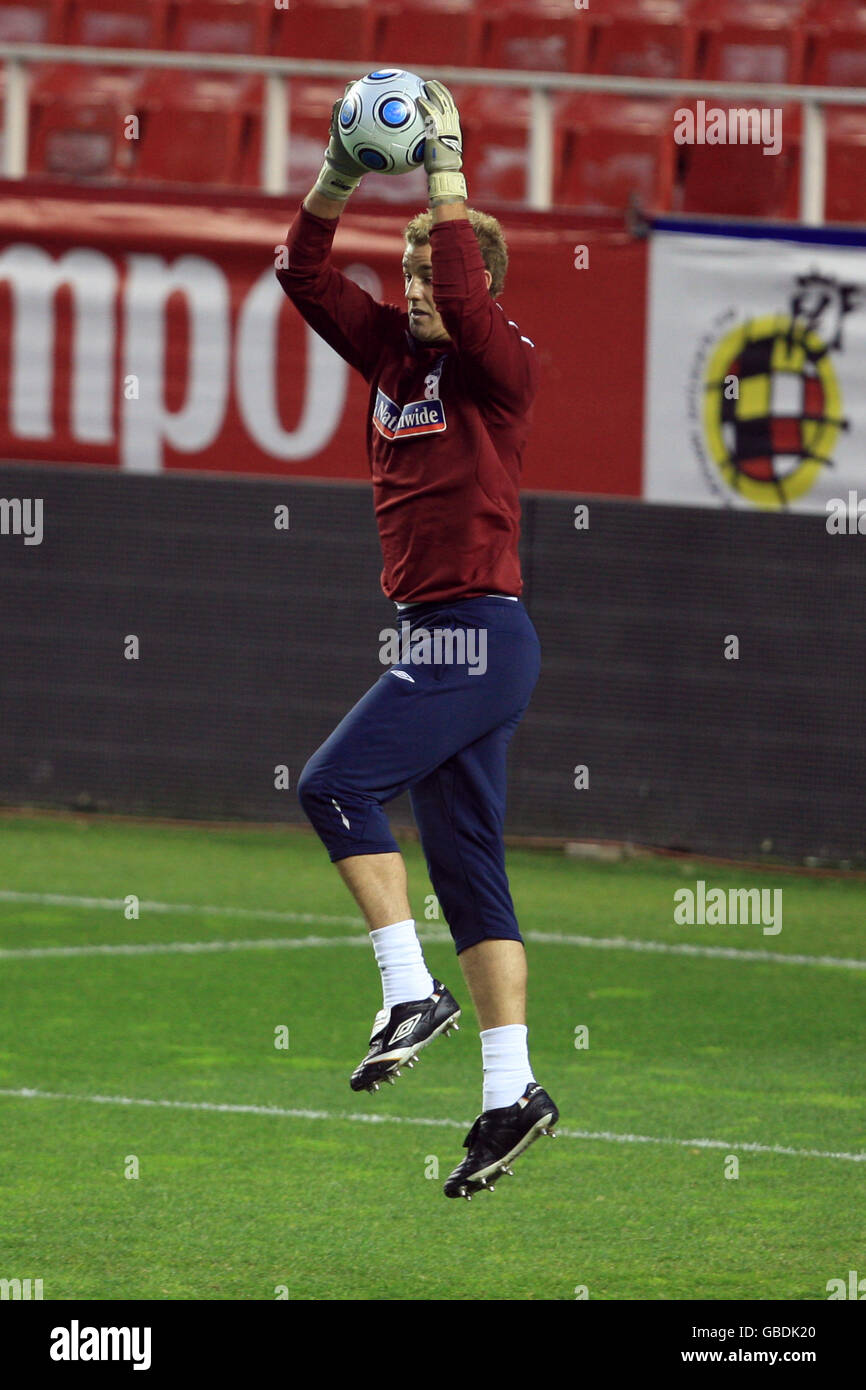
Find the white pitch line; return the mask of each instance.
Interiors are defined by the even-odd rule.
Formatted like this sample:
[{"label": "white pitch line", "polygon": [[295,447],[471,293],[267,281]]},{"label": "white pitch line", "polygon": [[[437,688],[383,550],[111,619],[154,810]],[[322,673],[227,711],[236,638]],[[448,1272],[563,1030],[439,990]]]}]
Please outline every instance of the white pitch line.
[{"label": "white pitch line", "polygon": [[542,944],[557,944],[606,949],[617,949],[747,961],[761,961],[787,964],[833,966],[851,969],[866,969],[866,959],[819,956],[804,954],[786,954],[764,950],[683,943],[663,943],[623,937],[597,938],[575,935],[528,931],[523,934],[527,940]]},{"label": "white pitch line", "polygon": [[[192,954],[265,949],[294,949],[328,947],[370,947],[369,935],[348,937],[331,937],[311,936],[295,938],[273,938],[226,941],[104,944],[62,947],[16,948],[0,949],[0,959],[55,958],[82,956],[134,956],[160,954]],[[421,933],[419,939],[424,942],[451,941],[450,933]]]},{"label": "white pitch line", "polygon": [[[267,938],[194,942],[166,942],[80,945],[0,949],[0,960],[100,956],[131,956],[169,954],[193,954],[265,949],[280,950],[288,949],[369,946],[369,936],[364,934],[356,936],[325,937],[313,935],[295,938]],[[866,960],[797,954],[784,954],[763,950],[643,941],[621,937],[603,938],[530,931],[523,932],[524,939],[532,943],[574,946],[593,949],[634,951],[703,958],[714,958],[744,962],[751,961],[860,970],[866,969]],[[418,933],[421,943],[446,943],[452,939],[445,930],[422,930]],[[312,920],[326,922],[331,919],[312,916]]]},{"label": "white pitch line", "polygon": [[[145,900],[139,902],[139,911],[165,913],[195,913],[304,924],[319,924],[363,927],[363,918],[355,916],[330,916],[314,913],[195,904],[173,903]],[[0,890],[0,902],[23,903],[124,911],[127,900],[47,893],[20,892],[11,890]]]},{"label": "white pitch line", "polygon": [[[355,1122],[374,1124],[387,1123],[414,1126],[466,1129],[469,1122],[443,1118],[439,1119],[357,1112],[340,1112],[243,1104],[205,1102],[48,1092],[33,1088],[0,1088],[0,1096],[9,1098],[63,1101],[234,1114],[246,1114],[279,1118]],[[557,1127],[556,1134],[565,1138],[599,1142],[657,1144],[808,1158],[833,1159],[854,1162],[866,1162],[866,1152],[854,1153],[799,1149],[788,1146],[706,1139],[683,1139],[667,1136],[651,1136],[577,1130]]]},{"label": "white pitch line", "polygon": [[[696,944],[655,942],[623,937],[599,938],[576,934],[552,933],[528,930],[523,933],[524,938],[532,943],[574,946],[593,949],[620,950],[734,960],[834,967],[857,970],[866,970],[866,960],[802,954],[785,954],[764,950]],[[356,937],[328,938],[312,936],[300,939],[277,938],[269,940],[62,947],[28,948],[0,950],[0,959],[78,955],[128,955],[251,949],[284,949],[368,943],[368,935]],[[300,924],[364,927],[363,918],[275,910],[141,900],[139,912],[203,914]],[[71,895],[0,890],[0,901],[121,911],[127,906],[125,900]],[[431,931],[420,939],[431,941],[450,940],[450,934]]]}]

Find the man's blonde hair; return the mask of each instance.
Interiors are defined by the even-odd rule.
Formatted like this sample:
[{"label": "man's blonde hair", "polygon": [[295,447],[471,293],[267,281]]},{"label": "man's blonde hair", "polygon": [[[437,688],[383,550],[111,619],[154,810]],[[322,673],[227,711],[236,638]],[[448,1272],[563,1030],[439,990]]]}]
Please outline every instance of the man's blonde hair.
[{"label": "man's blonde hair", "polygon": [[[477,210],[467,208],[468,219],[478,242],[483,261],[491,276],[490,295],[495,298],[503,289],[508,262],[508,251],[501,225],[495,217]],[[422,246],[429,243],[433,221],[431,211],[425,211],[414,217],[406,226],[404,236],[410,246]]]}]

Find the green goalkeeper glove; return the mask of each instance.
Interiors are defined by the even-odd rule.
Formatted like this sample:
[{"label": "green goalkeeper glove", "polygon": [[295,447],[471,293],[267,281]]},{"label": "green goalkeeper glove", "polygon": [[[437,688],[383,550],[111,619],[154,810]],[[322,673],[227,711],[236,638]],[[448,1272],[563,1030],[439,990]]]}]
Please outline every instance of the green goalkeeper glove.
[{"label": "green goalkeeper glove", "polygon": [[441,204],[465,199],[467,195],[466,181],[462,171],[462,139],[458,109],[449,90],[440,82],[433,80],[424,84],[425,97],[417,100],[425,120],[425,146],[424,163],[428,178],[429,204],[431,208]]},{"label": "green goalkeeper glove", "polygon": [[[333,105],[330,126],[330,140],[325,153],[325,159],[314,186],[316,192],[332,200],[346,202],[359,183],[364,173],[368,172],[365,167],[356,161],[345,149],[339,135],[339,113],[346,95]],[[348,83],[344,91],[348,92],[353,83]]]}]

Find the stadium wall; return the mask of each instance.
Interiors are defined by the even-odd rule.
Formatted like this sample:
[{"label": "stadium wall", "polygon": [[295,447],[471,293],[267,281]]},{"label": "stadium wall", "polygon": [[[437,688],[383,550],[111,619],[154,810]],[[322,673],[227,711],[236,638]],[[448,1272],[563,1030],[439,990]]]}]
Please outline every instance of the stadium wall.
[{"label": "stadium wall", "polygon": [[[298,204],[253,196],[63,187],[6,181],[0,207],[0,459],[82,464],[146,474],[180,470],[253,476],[322,477],[361,481],[369,477],[365,449],[366,385],[301,320],[275,280],[275,263]],[[565,214],[502,213],[511,259],[501,306],[537,346],[542,377],[523,474],[528,488],[640,496],[647,248],[608,217],[581,222]],[[379,299],[402,303],[402,230],[417,208],[372,207],[345,213],[335,239],[334,262]]]},{"label": "stadium wall", "polygon": [[[0,538],[0,639],[3,657],[0,802],[185,817],[302,822],[294,789],[305,760],[380,672],[378,633],[396,618],[379,587],[380,558],[368,487],[337,482],[129,475],[118,470],[0,465],[0,498],[43,503],[40,543],[6,525]],[[861,733],[866,647],[861,596],[866,580],[866,556],[857,535],[831,535],[822,516],[764,514],[528,492],[524,499],[522,554],[526,603],[541,638],[544,669],[530,709],[512,744],[507,831],[512,834],[617,840],[732,855],[866,860],[866,741]],[[395,827],[412,823],[408,800],[391,804]],[[574,787],[579,766],[588,769],[588,788]],[[286,790],[274,785],[281,765],[289,771]],[[276,526],[277,508],[288,508],[288,528]]]}]

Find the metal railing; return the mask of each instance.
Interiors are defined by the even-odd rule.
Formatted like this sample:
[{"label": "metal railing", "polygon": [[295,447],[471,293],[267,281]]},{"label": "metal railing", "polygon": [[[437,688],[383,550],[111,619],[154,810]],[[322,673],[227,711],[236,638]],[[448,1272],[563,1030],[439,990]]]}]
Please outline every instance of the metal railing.
[{"label": "metal railing", "polygon": [[[475,68],[437,67],[427,74],[450,84],[494,86],[529,90],[531,98],[528,206],[543,211],[553,207],[554,94],[589,92],[663,98],[701,98],[727,104],[734,100],[763,106],[799,104],[803,111],[800,169],[799,214],[802,221],[815,225],[824,221],[826,169],[825,107],[831,105],[866,106],[866,89],[780,84],[711,82]],[[360,63],[144,50],[0,43],[0,60],[6,65],[4,177],[21,179],[26,174],[28,139],[28,65],[39,62],[137,68],[161,68],[261,76],[265,77],[261,166],[261,190],[272,195],[285,195],[288,186],[290,93],[288,80],[292,77],[350,79],[360,76]]]}]

